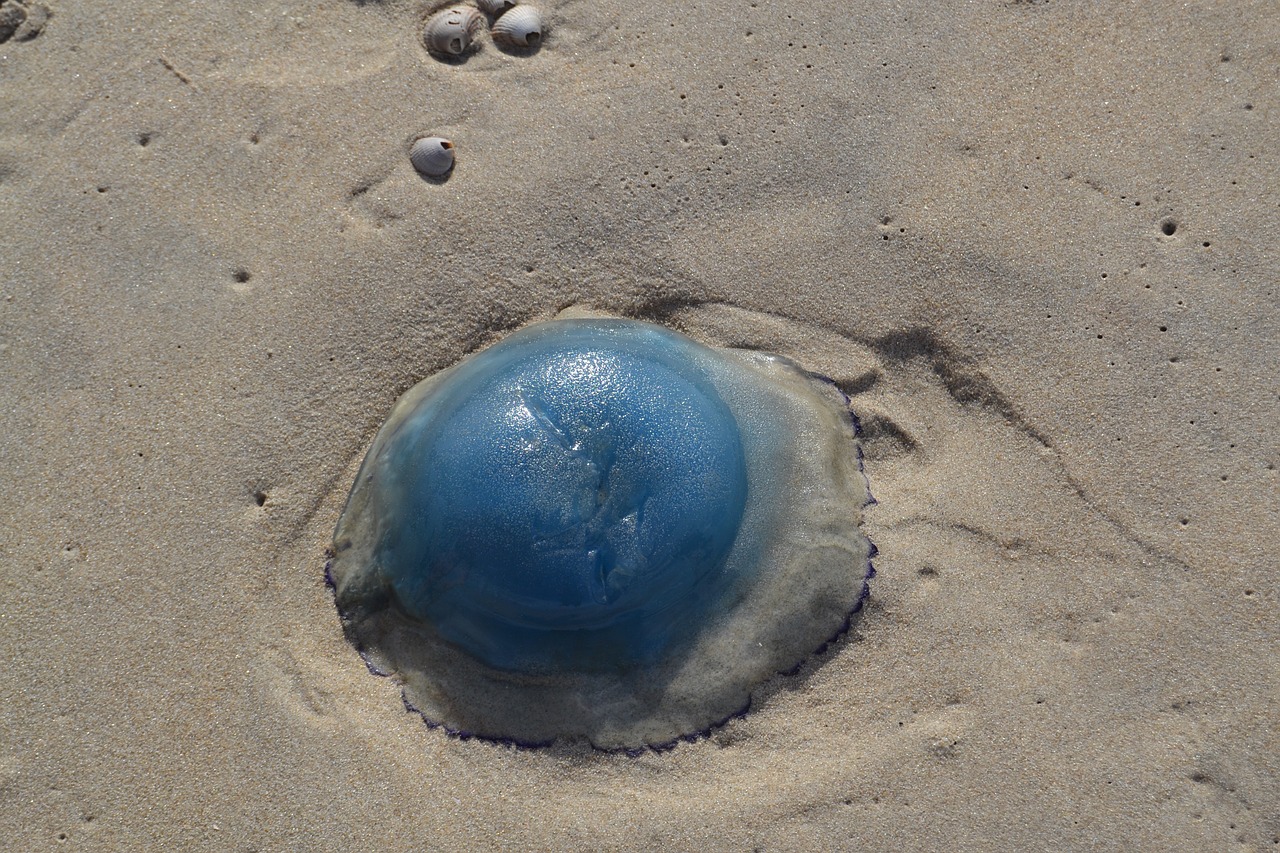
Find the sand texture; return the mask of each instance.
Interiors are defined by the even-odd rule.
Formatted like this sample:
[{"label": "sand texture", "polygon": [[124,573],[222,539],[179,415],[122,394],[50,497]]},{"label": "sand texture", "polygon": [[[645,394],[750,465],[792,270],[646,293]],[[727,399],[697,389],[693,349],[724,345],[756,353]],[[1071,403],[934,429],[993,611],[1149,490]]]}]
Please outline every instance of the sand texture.
[{"label": "sand texture", "polygon": [[[1274,2],[969,2],[815,3],[723,0],[681,5],[547,0],[551,33],[540,52],[516,56],[486,44],[462,63],[433,60],[419,41],[425,6],[395,0],[235,3],[44,1],[49,18],[0,42],[0,849],[11,850],[975,850],[1259,851],[1280,849],[1280,674],[1278,605],[1280,362],[1280,19]],[[850,634],[796,675],[770,681],[747,714],[697,742],[629,758],[568,743],[538,752],[445,736],[405,710],[393,681],[373,677],[344,638],[322,570],[335,523],[362,456],[398,394],[512,330],[575,305],[662,323],[708,343],[775,350],[837,380],[866,424],[867,531],[881,550],[868,607]],[[454,140],[458,164],[446,181],[423,180],[407,161],[411,139],[428,132]]]}]

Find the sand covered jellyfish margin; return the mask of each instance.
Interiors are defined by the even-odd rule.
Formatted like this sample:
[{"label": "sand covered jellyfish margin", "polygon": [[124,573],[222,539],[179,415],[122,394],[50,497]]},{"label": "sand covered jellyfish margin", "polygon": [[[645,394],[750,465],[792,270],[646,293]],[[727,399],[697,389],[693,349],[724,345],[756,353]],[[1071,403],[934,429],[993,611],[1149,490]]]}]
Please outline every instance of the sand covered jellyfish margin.
[{"label": "sand covered jellyfish margin", "polygon": [[552,321],[533,324],[415,385],[398,400],[365,457],[337,526],[326,572],[346,635],[374,673],[398,679],[406,706],[450,734],[531,746],[584,740],[597,749],[635,751],[696,739],[749,709],[752,691],[774,676],[792,674],[846,631],[868,595],[875,547],[861,531],[862,511],[872,500],[863,471],[855,418],[839,388],[780,356],[756,351],[707,347],[660,325],[568,311]]}]

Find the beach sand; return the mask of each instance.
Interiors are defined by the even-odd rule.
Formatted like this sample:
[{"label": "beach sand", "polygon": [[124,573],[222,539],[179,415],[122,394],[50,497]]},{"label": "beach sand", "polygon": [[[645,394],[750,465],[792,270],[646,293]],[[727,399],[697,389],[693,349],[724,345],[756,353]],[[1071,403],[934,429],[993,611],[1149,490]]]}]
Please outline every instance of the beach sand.
[{"label": "beach sand", "polygon": [[[547,1],[550,35],[539,53],[515,57],[487,43],[462,64],[431,59],[419,40],[425,6],[411,2],[97,3],[49,0],[44,29],[0,43],[0,585],[0,848],[15,850],[1275,850],[1280,843],[1278,364],[1280,21],[1270,0],[1192,4],[1029,2],[837,4],[713,0],[680,6]],[[705,342],[775,350],[837,380],[866,426],[867,532],[880,548],[869,604],[849,635],[802,670],[760,688],[750,712],[696,742],[630,758],[571,743],[537,751],[449,737],[406,711],[393,680],[373,677],[344,637],[322,570],[334,526],[365,449],[399,393],[520,326],[575,305],[662,323]],[[427,132],[454,140],[458,163],[446,182],[424,181],[408,164],[408,142]]]}]

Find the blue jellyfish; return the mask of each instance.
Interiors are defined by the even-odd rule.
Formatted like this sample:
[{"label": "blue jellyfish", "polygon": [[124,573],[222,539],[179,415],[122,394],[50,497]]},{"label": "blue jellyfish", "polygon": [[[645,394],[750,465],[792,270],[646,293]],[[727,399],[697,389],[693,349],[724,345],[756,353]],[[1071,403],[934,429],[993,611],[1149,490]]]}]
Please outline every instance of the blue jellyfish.
[{"label": "blue jellyfish", "polygon": [[778,355],[708,347],[658,325],[596,316],[573,316],[529,326],[415,386],[398,401],[365,458],[335,533],[329,573],[347,634],[375,667],[402,680],[407,704],[451,731],[529,744],[581,737],[604,749],[654,745],[705,730],[745,708],[752,689],[776,672],[789,670],[843,629],[866,593],[872,547],[858,526],[868,497],[851,416],[841,393]]}]

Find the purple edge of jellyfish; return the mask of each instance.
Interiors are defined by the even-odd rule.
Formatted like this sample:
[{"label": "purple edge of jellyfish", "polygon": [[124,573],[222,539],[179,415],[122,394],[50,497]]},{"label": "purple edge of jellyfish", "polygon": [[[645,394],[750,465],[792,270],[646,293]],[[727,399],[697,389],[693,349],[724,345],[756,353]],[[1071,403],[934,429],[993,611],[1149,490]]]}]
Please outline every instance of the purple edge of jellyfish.
[{"label": "purple edge of jellyfish", "polygon": [[[814,659],[822,655],[846,636],[870,594],[870,581],[877,574],[872,560],[879,554],[878,547],[868,537],[869,551],[858,599],[833,635],[808,654],[792,668],[776,672],[781,677],[794,677]],[[735,719],[744,717],[751,709],[752,699],[749,691],[747,700],[741,708],[703,729],[678,736],[669,741],[637,747],[608,748],[590,744],[593,750],[609,754],[622,754],[635,758],[648,752],[661,753],[672,751],[682,742],[691,743],[710,738],[713,732]],[[546,748],[555,744],[556,738],[540,741],[524,741],[516,738],[481,735],[433,720],[413,704],[402,688],[401,698],[406,710],[421,717],[429,729],[439,729],[452,738],[462,741],[477,740],[494,745],[533,750]],[[863,433],[860,419],[850,407],[851,399],[832,378],[808,371],[809,376],[833,388],[841,395],[846,413],[857,437]],[[377,677],[387,677],[391,674],[375,664],[364,647],[351,633],[344,631],[370,672]],[[856,448],[858,468],[867,486],[867,500],[863,507],[879,504],[870,489],[870,482],[866,475],[862,447],[859,443]],[[331,569],[335,554],[331,547],[325,550],[324,584],[336,597],[336,586]],[[339,615],[345,621],[345,617],[339,609]]]}]

